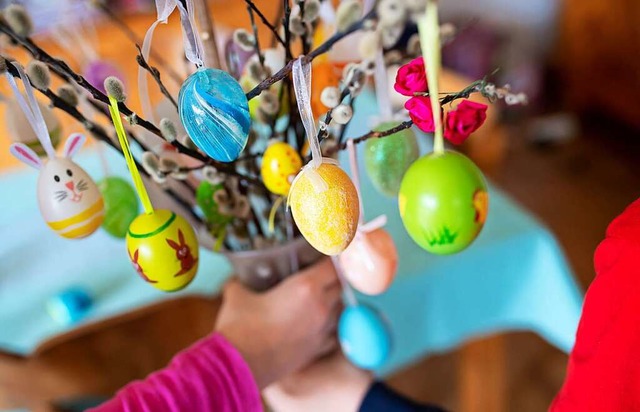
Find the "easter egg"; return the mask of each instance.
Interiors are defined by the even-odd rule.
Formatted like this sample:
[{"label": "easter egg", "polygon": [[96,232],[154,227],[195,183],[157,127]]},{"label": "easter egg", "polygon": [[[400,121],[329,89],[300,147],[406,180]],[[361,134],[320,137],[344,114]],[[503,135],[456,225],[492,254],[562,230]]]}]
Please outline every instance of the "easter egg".
[{"label": "easter egg", "polygon": [[414,241],[427,251],[437,254],[446,254],[457,253],[470,245],[480,232],[486,220],[488,209],[488,198],[486,182],[481,172],[473,162],[460,153],[448,151],[442,154],[433,153],[419,158],[406,172],[402,182],[399,194],[399,210],[405,228]]},{"label": "easter egg", "polygon": [[370,370],[380,368],[384,363],[388,357],[391,349],[391,338],[387,325],[375,310],[365,305],[360,304],[355,306],[347,306],[341,314],[338,325],[338,338],[345,356],[355,365],[361,368]]},{"label": "easter egg", "polygon": [[104,203],[101,193],[89,175],[79,166],[71,160],[67,158],[56,157],[45,163],[38,178],[37,189],[39,209],[47,225],[59,235],[68,238],[83,238],[95,232],[103,222],[104,210]]},{"label": "easter egg", "polygon": [[104,179],[97,183],[104,200],[104,220],[102,224],[103,229],[113,236],[120,238],[124,238],[131,223],[138,215],[139,204],[137,194],[131,185],[125,180],[119,177],[112,176]]},{"label": "easter egg", "polygon": [[85,66],[83,70],[83,75],[90,84],[105,94],[107,93],[104,87],[104,83],[105,79],[111,76],[114,76],[124,82],[126,79],[121,70],[114,64],[105,60],[94,60]]},{"label": "easter egg", "polygon": [[336,255],[344,251],[354,237],[357,227],[359,215],[359,202],[356,190],[348,175],[337,165],[325,160],[316,170],[309,164],[300,172],[292,184],[289,194],[288,201],[296,224],[307,241],[319,251],[327,255]]},{"label": "easter egg", "polygon": [[52,297],[47,302],[47,310],[50,316],[57,322],[63,325],[70,325],[82,319],[93,305],[93,300],[91,296],[84,288],[78,286],[74,286],[66,289]]},{"label": "easter egg", "polygon": [[211,158],[224,162],[230,162],[236,159],[247,143],[250,125],[248,101],[239,83],[225,71],[208,68],[200,68],[186,79],[180,90],[178,104],[181,121],[193,143]]},{"label": "easter egg", "polygon": [[288,193],[291,186],[291,182],[302,166],[302,161],[299,155],[293,147],[286,143],[282,142],[273,142],[266,150],[263,156],[261,168],[261,175],[264,183],[268,190],[275,194],[284,195]]},{"label": "easter egg", "polygon": [[199,251],[197,238],[192,228],[185,219],[169,210],[160,209],[150,214],[141,214],[132,223],[126,235],[126,245],[129,257],[137,273],[144,281],[161,290],[168,292],[180,290],[189,284],[194,278],[198,268]]},{"label": "easter egg", "polygon": [[217,232],[233,221],[233,217],[222,214],[219,210],[219,205],[216,201],[214,196],[216,192],[223,189],[223,183],[213,184],[207,181],[202,181],[196,190],[196,202],[200,208],[206,219],[209,226],[213,231]]},{"label": "easter egg", "polygon": [[[24,143],[33,150],[40,156],[45,156],[45,151],[35,133],[32,127],[17,103],[14,99],[7,99],[6,104],[5,121],[9,134],[10,139],[14,142]],[[48,106],[38,102],[38,105],[45,121],[54,149],[58,146],[61,140],[62,127],[56,115]]]},{"label": "easter egg", "polygon": [[[396,197],[398,193],[402,179],[406,171],[419,156],[419,149],[415,134],[411,129],[406,129],[391,135],[382,138],[372,139],[368,139],[365,144],[364,153],[365,165],[367,173],[375,189],[382,194],[392,197]],[[381,124],[373,130],[378,131],[387,130],[397,125],[397,123],[389,122]]]},{"label": "easter egg", "polygon": [[398,256],[394,241],[387,231],[381,228],[368,232],[359,232],[344,252],[340,256],[340,261],[346,279],[353,288],[367,295],[377,295],[385,291],[391,284],[397,271]]}]

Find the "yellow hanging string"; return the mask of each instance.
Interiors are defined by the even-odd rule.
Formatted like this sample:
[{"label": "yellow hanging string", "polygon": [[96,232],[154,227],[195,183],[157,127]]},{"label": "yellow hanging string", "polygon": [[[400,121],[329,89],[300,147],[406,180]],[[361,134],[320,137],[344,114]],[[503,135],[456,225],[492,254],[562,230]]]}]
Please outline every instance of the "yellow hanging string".
[{"label": "yellow hanging string", "polygon": [[284,196],[282,196],[277,198],[272,207],[269,214],[268,227],[270,235],[274,232],[275,228],[275,219],[277,210],[280,206],[284,200]]},{"label": "yellow hanging string", "polygon": [[154,210],[143,182],[130,149],[118,107],[118,102],[111,96],[109,96],[109,109],[124,156],[134,184],[134,186],[143,206],[143,208],[146,214],[152,214]]},{"label": "yellow hanging string", "polygon": [[427,2],[425,15],[419,19],[418,25],[421,47],[426,71],[429,90],[429,94],[434,120],[434,153],[441,154],[444,152],[444,144],[441,114],[441,108],[439,98],[439,76],[441,68],[441,57],[440,30],[438,20],[438,4],[437,0],[428,0]]}]

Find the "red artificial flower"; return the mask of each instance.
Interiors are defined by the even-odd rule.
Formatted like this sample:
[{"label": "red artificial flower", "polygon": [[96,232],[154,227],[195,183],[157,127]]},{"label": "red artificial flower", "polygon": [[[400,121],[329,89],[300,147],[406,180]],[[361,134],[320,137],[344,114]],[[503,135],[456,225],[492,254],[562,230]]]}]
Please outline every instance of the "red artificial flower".
[{"label": "red artificial flower", "polygon": [[456,109],[447,113],[445,124],[444,137],[455,145],[460,145],[476,130],[483,124],[486,119],[486,111],[488,106],[484,104],[475,102],[468,100],[463,100]]},{"label": "red artificial flower", "polygon": [[404,106],[408,111],[411,119],[417,127],[426,133],[433,133],[435,129],[434,118],[429,97],[421,96],[414,96],[407,101]]},{"label": "red artificial flower", "polygon": [[416,92],[428,92],[428,85],[423,58],[421,56],[414,59],[408,63],[400,67],[397,73],[394,88],[398,93],[406,96],[413,97]]}]

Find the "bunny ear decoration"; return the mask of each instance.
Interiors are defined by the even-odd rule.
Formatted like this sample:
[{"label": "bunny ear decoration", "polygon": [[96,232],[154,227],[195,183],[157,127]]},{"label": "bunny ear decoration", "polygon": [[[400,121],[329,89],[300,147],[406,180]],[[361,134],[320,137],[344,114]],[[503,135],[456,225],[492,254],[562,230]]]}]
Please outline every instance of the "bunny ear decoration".
[{"label": "bunny ear decoration", "polygon": [[34,94],[33,89],[29,80],[21,65],[16,62],[11,63],[17,70],[26,92],[27,100],[22,95],[12,74],[6,71],[5,76],[7,79],[17,102],[34,131],[37,137],[49,158],[55,158],[55,150],[51,141],[46,124]]},{"label": "bunny ear decoration", "polygon": [[64,151],[64,157],[71,159],[84,144],[86,141],[86,137],[79,133],[75,133],[70,135],[65,144]]},{"label": "bunny ear decoration", "polygon": [[10,147],[11,154],[19,160],[28,165],[36,169],[41,169],[43,165],[42,161],[36,153],[26,145],[22,143],[13,143]]}]

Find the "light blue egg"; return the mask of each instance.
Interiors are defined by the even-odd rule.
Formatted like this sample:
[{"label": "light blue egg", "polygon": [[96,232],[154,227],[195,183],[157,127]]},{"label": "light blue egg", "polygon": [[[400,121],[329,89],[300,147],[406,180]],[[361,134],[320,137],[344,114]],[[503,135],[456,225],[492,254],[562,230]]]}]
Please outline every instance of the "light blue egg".
[{"label": "light blue egg", "polygon": [[377,312],[373,309],[367,306],[360,304],[356,306],[347,306],[341,315],[338,326],[338,337],[343,351],[346,357],[355,365],[364,369],[377,369],[382,366],[388,357],[391,347],[391,338],[387,325]]},{"label": "light blue egg", "polygon": [[77,286],[73,286],[66,289],[49,299],[47,303],[47,310],[51,317],[57,322],[63,325],[70,325],[82,319],[93,305],[93,300],[88,291],[81,287]]},{"label": "light blue egg", "polygon": [[248,101],[239,83],[225,71],[208,68],[200,68],[186,79],[179,92],[179,114],[182,123],[193,143],[211,158],[224,162],[230,162],[236,159],[247,143],[250,126],[250,121]]}]

